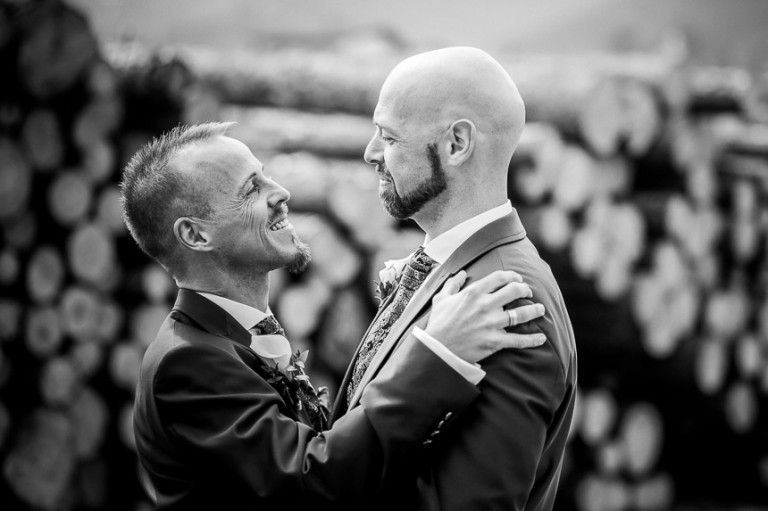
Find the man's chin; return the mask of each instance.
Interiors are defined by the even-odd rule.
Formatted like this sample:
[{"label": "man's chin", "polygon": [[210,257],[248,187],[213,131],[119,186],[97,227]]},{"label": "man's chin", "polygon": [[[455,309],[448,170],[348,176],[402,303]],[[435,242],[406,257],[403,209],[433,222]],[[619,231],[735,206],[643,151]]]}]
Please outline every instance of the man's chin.
[{"label": "man's chin", "polygon": [[395,219],[402,220],[409,218],[414,213],[404,206],[401,199],[393,192],[389,190],[380,190],[379,196],[383,206],[387,213]]},{"label": "man's chin", "polygon": [[286,267],[288,272],[294,274],[302,274],[307,268],[311,260],[311,252],[309,246],[299,240],[297,236],[294,237],[294,242],[296,249],[296,253],[293,259]]}]

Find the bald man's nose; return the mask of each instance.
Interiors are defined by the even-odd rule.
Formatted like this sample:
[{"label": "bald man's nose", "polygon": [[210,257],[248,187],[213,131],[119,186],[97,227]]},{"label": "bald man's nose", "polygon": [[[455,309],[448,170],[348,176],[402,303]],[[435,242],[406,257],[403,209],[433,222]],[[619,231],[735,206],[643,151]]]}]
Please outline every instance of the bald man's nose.
[{"label": "bald man's nose", "polygon": [[291,196],[289,191],[278,183],[274,181],[272,181],[273,188],[270,192],[268,203],[270,207],[275,207],[279,204],[285,202],[289,200]]},{"label": "bald man's nose", "polygon": [[382,159],[383,150],[378,136],[374,134],[367,146],[364,153],[364,159],[368,164],[372,164],[381,163]]}]

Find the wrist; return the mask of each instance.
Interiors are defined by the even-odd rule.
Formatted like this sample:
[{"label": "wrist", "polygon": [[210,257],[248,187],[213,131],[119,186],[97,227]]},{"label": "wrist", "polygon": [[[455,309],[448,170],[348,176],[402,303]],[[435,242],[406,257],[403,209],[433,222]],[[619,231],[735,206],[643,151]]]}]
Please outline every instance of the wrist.
[{"label": "wrist", "polygon": [[443,329],[437,328],[428,325],[423,328],[423,332],[431,338],[435,340],[441,344],[445,345],[445,340],[447,337],[447,333]]}]

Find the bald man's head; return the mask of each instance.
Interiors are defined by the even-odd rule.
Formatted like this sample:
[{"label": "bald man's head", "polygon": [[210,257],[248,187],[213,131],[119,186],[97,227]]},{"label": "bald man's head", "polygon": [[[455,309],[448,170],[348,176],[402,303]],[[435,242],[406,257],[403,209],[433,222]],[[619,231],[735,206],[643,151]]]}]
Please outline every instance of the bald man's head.
[{"label": "bald man's head", "polygon": [[523,102],[511,78],[498,62],[481,50],[459,47],[438,50],[413,56],[396,66],[383,85],[373,117],[376,130],[365,150],[364,160],[375,167],[379,178],[379,194],[386,209],[396,218],[411,217],[428,233],[438,234],[453,225],[483,211],[484,205],[491,203],[497,205],[506,200],[506,181],[508,165],[523,129],[525,114]]},{"label": "bald man's head", "polygon": [[445,130],[456,120],[466,119],[475,124],[478,134],[475,151],[491,153],[507,164],[521,135],[525,118],[525,107],[516,86],[507,72],[498,62],[485,52],[476,48],[452,47],[419,54],[404,60],[390,73],[381,90],[379,106],[400,117],[400,121],[412,123],[437,134]]}]

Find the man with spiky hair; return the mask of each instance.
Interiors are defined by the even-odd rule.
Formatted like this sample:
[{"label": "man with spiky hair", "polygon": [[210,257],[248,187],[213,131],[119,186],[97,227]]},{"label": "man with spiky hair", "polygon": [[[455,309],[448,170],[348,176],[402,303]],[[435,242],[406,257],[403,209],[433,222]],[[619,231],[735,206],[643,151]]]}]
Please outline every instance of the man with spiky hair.
[{"label": "man with spiky hair", "polygon": [[[458,413],[478,397],[477,382],[484,374],[473,364],[504,347],[530,347],[542,344],[543,336],[505,333],[511,319],[502,306],[531,292],[515,272],[498,272],[461,290],[465,276],[462,272],[448,281],[434,301],[434,317],[398,355],[398,362],[368,385],[359,405],[326,431],[328,413],[322,392],[316,392],[303,370],[305,355],[292,353],[289,342],[268,307],[269,271],[287,266],[298,272],[309,263],[309,249],[300,241],[288,219],[288,191],[264,174],[264,166],[243,143],[225,135],[229,124],[211,123],[172,130],[143,147],[126,166],[121,187],[125,221],[137,244],[171,274],[179,287],[177,302],[144,356],[134,406],[134,432],[145,485],[160,509],[364,509],[373,505],[372,497],[386,475],[398,472],[445,414]],[[536,306],[519,307],[517,321],[524,322],[543,313]]]}]

